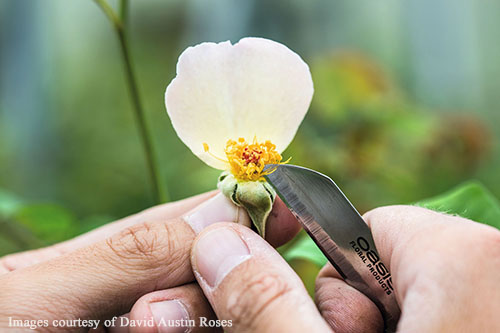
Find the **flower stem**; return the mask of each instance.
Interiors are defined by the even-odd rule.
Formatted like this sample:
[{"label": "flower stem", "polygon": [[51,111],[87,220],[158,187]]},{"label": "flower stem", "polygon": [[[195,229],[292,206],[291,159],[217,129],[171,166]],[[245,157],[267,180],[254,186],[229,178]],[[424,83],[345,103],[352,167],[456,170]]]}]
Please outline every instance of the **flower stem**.
[{"label": "flower stem", "polygon": [[125,26],[126,20],[128,16],[128,0],[119,0],[120,16],[118,16],[110,5],[104,0],[94,0],[99,7],[100,7],[111,22],[119,40],[120,48],[124,64],[127,81],[132,101],[135,118],[137,124],[146,158],[147,165],[149,170],[150,180],[153,187],[154,198],[157,203],[168,202],[168,198],[165,187],[162,186],[157,165],[157,161],[149,128],[145,116],[140,97],[136,79],[130,54]]},{"label": "flower stem", "polygon": [[[119,10],[120,18],[122,22],[126,23],[128,19],[128,12],[129,8],[128,5],[129,1],[127,0],[120,0],[119,6]],[[125,23],[124,25],[126,25]]]}]

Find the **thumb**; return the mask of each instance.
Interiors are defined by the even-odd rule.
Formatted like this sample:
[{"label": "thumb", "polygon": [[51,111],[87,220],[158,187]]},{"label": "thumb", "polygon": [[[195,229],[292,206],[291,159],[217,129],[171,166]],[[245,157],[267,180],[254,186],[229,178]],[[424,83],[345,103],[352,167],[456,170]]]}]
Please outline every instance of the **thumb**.
[{"label": "thumb", "polygon": [[328,326],[317,310],[299,278],[278,253],[265,241],[249,229],[234,224],[218,223],[203,231],[195,241],[192,249],[191,260],[195,275],[207,298],[211,304],[218,318],[228,322],[221,322],[229,332],[303,332],[314,327],[316,332],[331,332]]}]

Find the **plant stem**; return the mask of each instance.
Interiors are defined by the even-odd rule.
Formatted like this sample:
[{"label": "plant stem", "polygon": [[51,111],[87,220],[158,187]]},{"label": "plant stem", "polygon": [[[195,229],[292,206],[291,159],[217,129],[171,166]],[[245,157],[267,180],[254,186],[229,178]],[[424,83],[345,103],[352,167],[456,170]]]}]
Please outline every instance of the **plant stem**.
[{"label": "plant stem", "polygon": [[94,0],[97,5],[101,8],[105,15],[106,15],[113,25],[115,29],[119,29],[117,28],[122,25],[121,20],[116,15],[113,9],[106,1],[107,0]]},{"label": "plant stem", "polygon": [[146,158],[147,165],[149,170],[150,180],[153,187],[154,198],[157,203],[160,203],[168,201],[167,193],[161,183],[159,173],[157,166],[157,161],[150,132],[142,105],[131,59],[127,38],[125,26],[126,20],[128,16],[128,0],[120,0],[120,16],[117,16],[112,7],[104,0],[94,0],[103,11],[111,22],[118,37],[128,85],[132,101],[135,118],[137,124]]},{"label": "plant stem", "polygon": [[128,82],[135,113],[136,121],[138,125],[142,140],[143,147],[146,155],[151,181],[155,195],[155,200],[159,203],[167,201],[166,195],[162,188],[157,167],[157,162],[153,147],[152,141],[141,103],[137,85],[127,44],[125,32],[123,29],[118,29],[117,32],[120,43],[123,58]]},{"label": "plant stem", "polygon": [[128,9],[129,9],[128,5],[129,1],[127,0],[120,0],[119,7],[120,18],[123,23],[125,24],[123,24],[125,27],[128,19]]}]

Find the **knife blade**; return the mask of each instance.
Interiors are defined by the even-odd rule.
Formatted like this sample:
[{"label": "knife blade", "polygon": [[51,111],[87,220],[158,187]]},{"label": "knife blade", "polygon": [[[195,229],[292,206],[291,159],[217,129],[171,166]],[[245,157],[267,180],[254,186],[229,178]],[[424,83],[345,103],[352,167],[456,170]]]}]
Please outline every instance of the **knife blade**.
[{"label": "knife blade", "polygon": [[268,165],[265,170],[275,170],[265,177],[317,245],[346,282],[370,298],[378,307],[384,319],[386,330],[390,332],[395,331],[400,314],[400,310],[396,300],[392,282],[392,278],[388,268],[381,260],[377,250],[370,230],[358,212],[331,178],[313,170],[298,166],[287,164]]}]

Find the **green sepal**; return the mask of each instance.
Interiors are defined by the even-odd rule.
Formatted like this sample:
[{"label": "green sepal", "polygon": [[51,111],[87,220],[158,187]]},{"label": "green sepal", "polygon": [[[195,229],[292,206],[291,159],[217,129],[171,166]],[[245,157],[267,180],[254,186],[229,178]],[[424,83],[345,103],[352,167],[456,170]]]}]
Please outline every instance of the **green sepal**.
[{"label": "green sepal", "polygon": [[246,210],[252,222],[261,236],[265,238],[266,221],[272,209],[276,195],[275,191],[265,180],[261,181],[245,181],[236,179],[233,175],[227,172],[223,172],[219,178],[218,183],[218,187],[226,197],[230,198],[235,205],[242,207]]}]

